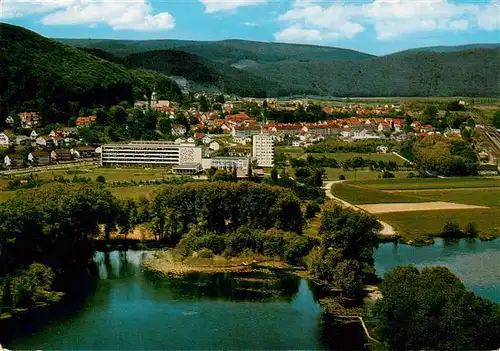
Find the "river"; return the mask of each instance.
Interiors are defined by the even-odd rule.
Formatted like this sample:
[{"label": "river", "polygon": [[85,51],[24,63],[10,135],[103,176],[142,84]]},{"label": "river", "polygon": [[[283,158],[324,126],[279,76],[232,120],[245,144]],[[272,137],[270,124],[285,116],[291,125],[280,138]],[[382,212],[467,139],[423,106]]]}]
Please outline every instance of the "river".
[{"label": "river", "polygon": [[[95,288],[78,303],[67,303],[55,313],[51,312],[24,322],[8,340],[0,340],[7,347],[13,349],[73,349],[100,350],[109,349],[132,350],[155,349],[361,349],[365,339],[359,326],[332,326],[324,322],[323,311],[317,301],[314,286],[305,280],[289,276],[279,279],[249,280],[247,276],[228,274],[205,275],[195,274],[183,279],[157,279],[140,271],[140,263],[153,253],[144,251],[98,253],[95,258],[99,272],[99,278]],[[485,242],[464,240],[456,242],[437,240],[434,246],[418,247],[383,243],[375,253],[376,270],[379,275],[399,265],[413,264],[419,267],[440,265],[448,267],[461,278],[467,287],[481,296],[500,303],[500,240]]]},{"label": "river", "polygon": [[484,242],[477,240],[448,240],[436,239],[436,243],[431,246],[417,247],[387,243],[381,245],[375,253],[375,264],[377,272],[380,276],[399,265],[414,265],[418,267],[431,266],[446,266],[461,279],[468,289],[481,296],[500,303],[500,239]]},{"label": "river", "polygon": [[245,276],[230,274],[202,275],[195,274],[183,279],[158,279],[140,271],[140,265],[152,252],[129,251],[125,252],[98,253],[95,260],[99,270],[99,279],[94,290],[77,306],[72,305],[57,314],[51,313],[45,318],[35,318],[26,323],[13,339],[2,342],[10,349],[81,349],[91,350],[196,349],[357,349],[363,346],[364,339],[361,327],[338,326],[332,330],[323,321],[323,311],[316,299],[313,286],[306,280],[291,276],[262,281],[258,279],[250,280]]}]

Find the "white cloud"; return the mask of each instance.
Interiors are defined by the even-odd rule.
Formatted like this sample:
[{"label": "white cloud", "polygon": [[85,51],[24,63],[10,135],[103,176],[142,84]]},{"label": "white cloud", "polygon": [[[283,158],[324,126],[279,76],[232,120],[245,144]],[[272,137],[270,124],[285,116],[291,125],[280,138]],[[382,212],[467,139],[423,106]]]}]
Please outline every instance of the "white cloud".
[{"label": "white cloud", "polygon": [[268,0],[199,0],[205,7],[205,13],[225,12],[229,12],[234,11],[239,8],[242,7],[252,6],[264,4],[268,2]]},{"label": "white cloud", "polygon": [[364,31],[367,25],[371,25],[375,30],[377,39],[382,40],[394,39],[406,35],[420,32],[437,31],[464,31],[471,27],[477,27],[484,30],[494,30],[499,28],[499,9],[498,0],[493,0],[487,3],[458,3],[447,0],[376,0],[369,2],[349,2],[342,0],[327,3],[317,0],[296,0],[293,4],[291,9],[279,17],[280,21],[289,25],[286,29],[275,34],[276,40],[286,40],[287,35],[297,40],[302,35],[304,41],[311,41],[311,37],[327,39],[349,39]]},{"label": "white cloud", "polygon": [[144,0],[54,0],[50,1],[44,0],[4,0],[4,17],[21,17],[33,14],[46,14],[41,19],[41,23],[48,25],[82,25],[95,26],[99,23],[103,23],[107,24],[115,30],[153,31],[168,30],[175,27],[175,20],[172,15],[166,12],[154,14],[151,5]]},{"label": "white cloud", "polygon": [[245,26],[252,27],[258,27],[259,25],[258,23],[254,22],[242,22],[241,24]]}]

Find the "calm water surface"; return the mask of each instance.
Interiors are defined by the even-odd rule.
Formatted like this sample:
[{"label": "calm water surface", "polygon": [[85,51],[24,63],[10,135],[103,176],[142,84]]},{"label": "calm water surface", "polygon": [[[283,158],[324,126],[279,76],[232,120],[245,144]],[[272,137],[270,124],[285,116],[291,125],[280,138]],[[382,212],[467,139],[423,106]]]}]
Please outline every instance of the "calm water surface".
[{"label": "calm water surface", "polygon": [[419,267],[430,266],[444,266],[449,268],[460,277],[468,289],[485,298],[500,303],[500,240],[485,242],[477,240],[445,241],[437,238],[435,245],[423,247],[416,247],[405,245],[396,245],[392,243],[381,244],[375,255],[375,263],[377,272],[380,276],[399,265],[406,265],[411,264]]},{"label": "calm water surface", "polygon": [[[5,344],[12,349],[85,349],[89,350],[194,349],[314,349],[337,348],[324,342],[340,331],[328,332],[322,322],[322,310],[306,280],[290,277],[265,283],[246,280],[239,276],[225,274],[211,275],[193,275],[186,279],[156,279],[140,272],[140,263],[152,253],[128,251],[124,252],[100,253],[96,256],[100,277],[95,290],[77,307],[64,313],[32,322],[20,335]],[[362,333],[351,338],[345,333],[338,340],[337,347],[344,348],[344,339],[359,340],[349,345],[363,345]]]}]

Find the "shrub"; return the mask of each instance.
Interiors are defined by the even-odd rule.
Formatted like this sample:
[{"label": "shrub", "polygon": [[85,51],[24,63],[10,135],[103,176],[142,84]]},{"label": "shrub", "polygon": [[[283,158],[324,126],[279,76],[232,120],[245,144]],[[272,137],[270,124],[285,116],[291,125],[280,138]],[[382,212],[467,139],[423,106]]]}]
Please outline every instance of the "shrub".
[{"label": "shrub", "polygon": [[96,182],[101,183],[106,183],[105,177],[101,175],[100,175],[96,178]]},{"label": "shrub", "polygon": [[457,223],[453,222],[447,222],[444,227],[441,236],[445,238],[459,238],[464,236],[463,232],[461,231],[460,227]]},{"label": "shrub", "polygon": [[387,179],[395,178],[395,175],[394,174],[390,172],[384,171],[382,177],[382,178]]},{"label": "shrub", "polygon": [[203,248],[196,253],[198,253],[198,257],[202,258],[209,259],[214,257],[214,252],[212,250],[205,248]]},{"label": "shrub", "polygon": [[339,180],[343,180],[341,181],[346,180],[346,178],[342,173],[341,175],[340,173]]},{"label": "shrub", "polygon": [[472,238],[477,237],[479,233],[479,231],[477,228],[477,227],[476,223],[473,222],[468,224],[467,225],[464,231],[465,235]]},{"label": "shrub", "polygon": [[307,204],[305,214],[306,218],[314,218],[318,212],[319,213],[321,210],[319,204],[313,201]]}]

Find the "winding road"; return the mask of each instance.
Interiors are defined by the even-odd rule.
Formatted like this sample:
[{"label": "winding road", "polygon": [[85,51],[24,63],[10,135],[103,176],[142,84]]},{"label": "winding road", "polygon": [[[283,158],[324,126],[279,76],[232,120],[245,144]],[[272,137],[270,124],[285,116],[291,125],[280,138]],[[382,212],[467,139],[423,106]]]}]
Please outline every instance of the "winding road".
[{"label": "winding road", "polygon": [[[338,202],[343,206],[357,211],[367,212],[353,204],[350,203],[340,198],[339,198],[332,194],[331,189],[332,185],[344,182],[345,181],[340,180],[338,181],[333,181],[325,182],[323,187],[325,190],[327,197]],[[396,231],[392,226],[385,222],[379,220],[379,223],[383,226],[379,233],[383,236],[392,236],[396,235]]]}]

